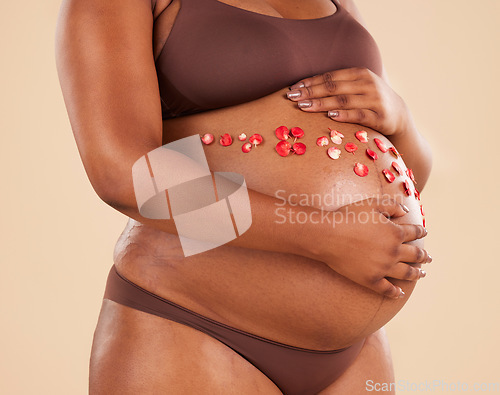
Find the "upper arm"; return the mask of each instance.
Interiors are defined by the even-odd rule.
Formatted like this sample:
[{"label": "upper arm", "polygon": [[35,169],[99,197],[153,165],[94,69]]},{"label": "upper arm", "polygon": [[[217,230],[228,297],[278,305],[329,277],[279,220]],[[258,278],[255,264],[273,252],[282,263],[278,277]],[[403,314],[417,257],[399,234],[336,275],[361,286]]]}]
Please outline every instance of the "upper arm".
[{"label": "upper arm", "polygon": [[80,154],[89,178],[98,195],[105,201],[112,200],[124,182],[132,184],[131,167],[137,159],[152,149],[161,145],[162,122],[160,100],[152,47],[153,18],[151,0],[64,0],[60,12],[56,34],[56,60],[60,82],[70,121]]}]

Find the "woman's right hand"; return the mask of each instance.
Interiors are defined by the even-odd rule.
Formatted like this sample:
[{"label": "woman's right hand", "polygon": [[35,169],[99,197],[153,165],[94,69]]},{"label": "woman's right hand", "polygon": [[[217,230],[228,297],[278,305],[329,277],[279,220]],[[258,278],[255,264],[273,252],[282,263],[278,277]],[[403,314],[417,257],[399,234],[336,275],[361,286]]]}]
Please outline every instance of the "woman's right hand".
[{"label": "woman's right hand", "polygon": [[313,258],[324,262],[336,272],[357,283],[385,296],[393,298],[403,297],[404,293],[401,288],[391,283],[387,278],[406,280],[417,280],[425,276],[425,272],[411,265],[415,263],[429,263],[432,259],[425,249],[405,243],[427,236],[427,231],[423,226],[410,224],[397,224],[389,218],[402,217],[408,212],[405,206],[393,201],[382,202],[368,200],[344,206],[332,213],[334,217],[333,235],[325,238],[325,229],[316,228],[322,235],[309,233],[303,245],[307,248]]}]

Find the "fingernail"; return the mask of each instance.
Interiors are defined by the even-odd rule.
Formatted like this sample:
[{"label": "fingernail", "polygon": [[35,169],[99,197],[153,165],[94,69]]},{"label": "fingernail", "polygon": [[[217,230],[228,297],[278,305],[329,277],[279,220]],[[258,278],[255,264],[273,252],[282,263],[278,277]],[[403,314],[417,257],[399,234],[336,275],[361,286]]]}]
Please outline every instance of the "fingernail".
[{"label": "fingernail", "polygon": [[302,101],[298,102],[298,107],[301,108],[308,108],[312,106],[312,102],[310,101]]},{"label": "fingernail", "polygon": [[289,89],[292,90],[303,88],[305,87],[304,83],[300,82],[298,83],[297,83],[291,86]]},{"label": "fingernail", "polygon": [[400,288],[400,293],[398,297],[399,298],[403,298],[405,295],[404,291]]},{"label": "fingernail", "polygon": [[427,236],[428,232],[426,228],[422,228],[424,229],[424,233],[423,237]]},{"label": "fingernail", "polygon": [[419,276],[420,278],[424,278],[426,275],[427,274],[426,271],[425,271],[421,269],[419,269],[420,273]]},{"label": "fingernail", "polygon": [[287,93],[287,97],[290,99],[294,99],[299,97],[301,96],[301,92],[297,90],[293,90]]},{"label": "fingernail", "polygon": [[339,112],[337,111],[328,111],[328,116],[332,118],[334,118],[339,116]]},{"label": "fingernail", "polygon": [[429,263],[433,262],[431,261],[433,260],[431,255],[429,254],[428,253],[428,257],[426,262]]},{"label": "fingernail", "polygon": [[406,205],[402,204],[401,205],[402,208],[407,214],[410,210]]}]

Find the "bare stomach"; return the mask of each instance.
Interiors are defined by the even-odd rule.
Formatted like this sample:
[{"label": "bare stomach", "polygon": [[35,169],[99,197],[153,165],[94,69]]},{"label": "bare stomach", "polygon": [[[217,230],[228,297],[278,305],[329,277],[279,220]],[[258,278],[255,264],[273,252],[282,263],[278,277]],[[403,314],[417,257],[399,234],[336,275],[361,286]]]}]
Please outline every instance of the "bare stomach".
[{"label": "bare stomach", "polygon": [[[115,263],[119,272],[150,291],[213,319],[269,339],[299,347],[321,350],[337,349],[348,345],[380,328],[400,310],[413,290],[415,282],[393,280],[395,284],[402,287],[407,296],[399,300],[387,299],[339,275],[323,263],[297,255],[234,247],[227,245],[190,257],[184,257],[177,236],[156,230],[130,219],[115,248]],[[396,197],[410,208],[410,212],[396,222],[422,224],[419,203],[413,194],[414,186],[410,181],[411,197],[405,194],[402,181],[409,178],[400,176],[390,184],[381,172],[387,168],[397,175],[391,164],[395,161],[405,170],[404,161],[378,149],[373,140],[376,136],[388,146],[393,145],[381,134],[358,125],[336,123],[322,114],[304,113],[284,97],[286,89],[259,100],[228,108],[165,121],[163,144],[195,134],[213,133],[216,138],[214,144],[203,146],[211,170],[235,172],[244,175],[248,188],[277,197],[275,225],[273,231],[280,232],[281,221],[329,221],[324,217],[309,218],[298,216],[290,217],[280,204],[286,200],[290,204],[308,205],[331,211],[351,202],[375,196]],[[305,135],[299,140],[307,146],[305,154],[282,157],[274,150],[278,140],[273,131],[280,125],[303,128]],[[246,154],[241,151],[242,143],[236,137],[241,133],[263,135],[263,143]],[[323,147],[316,146],[316,138],[329,135],[329,128],[337,129],[345,136],[341,145],[331,143]],[[369,174],[362,178],[353,171],[356,161],[368,166]],[[232,134],[233,144],[225,148],[218,143],[218,137],[225,133]],[[368,132],[369,143],[359,142],[354,135],[360,128]],[[327,154],[327,148],[337,146],[342,152],[339,159],[331,159]],[[359,148],[354,154],[346,152],[344,145],[350,142],[355,143]],[[374,161],[365,154],[366,147],[376,152],[379,158]],[[294,243],[284,234],[283,243]],[[413,242],[422,247],[422,240]]]}]

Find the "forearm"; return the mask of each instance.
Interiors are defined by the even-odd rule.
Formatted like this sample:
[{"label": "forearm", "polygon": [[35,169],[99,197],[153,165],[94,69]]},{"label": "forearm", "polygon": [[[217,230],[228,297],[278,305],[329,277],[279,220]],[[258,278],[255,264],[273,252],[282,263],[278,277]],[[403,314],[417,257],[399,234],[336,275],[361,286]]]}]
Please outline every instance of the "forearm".
[{"label": "forearm", "polygon": [[[308,218],[320,218],[321,211],[312,207],[291,205],[287,203],[282,199],[264,194],[251,189],[247,189],[250,203],[252,222],[248,230],[232,241],[226,244],[239,247],[271,251],[292,253],[311,257],[311,252],[308,247],[312,244],[310,240],[318,230],[312,228],[316,225],[309,220],[302,224],[286,220],[286,218],[297,218],[297,211],[304,212]],[[172,234],[179,234],[173,219],[162,220],[146,218],[140,213],[136,198],[130,169],[130,175],[123,175],[119,188],[114,195],[114,198],[105,200],[106,203],[127,216],[135,220],[158,230]],[[179,171],[177,168],[170,171]]]},{"label": "forearm", "polygon": [[429,144],[422,135],[418,132],[410,112],[405,106],[406,116],[404,122],[399,130],[399,133],[387,137],[391,140],[401,154],[407,166],[413,170],[417,184],[417,188],[421,191],[426,183],[430,173],[432,165],[432,152]]}]

